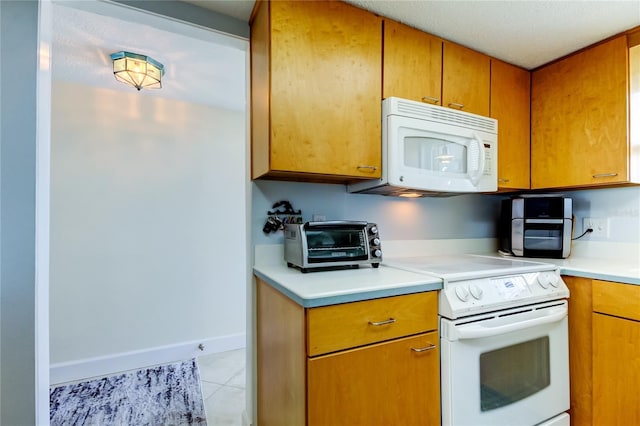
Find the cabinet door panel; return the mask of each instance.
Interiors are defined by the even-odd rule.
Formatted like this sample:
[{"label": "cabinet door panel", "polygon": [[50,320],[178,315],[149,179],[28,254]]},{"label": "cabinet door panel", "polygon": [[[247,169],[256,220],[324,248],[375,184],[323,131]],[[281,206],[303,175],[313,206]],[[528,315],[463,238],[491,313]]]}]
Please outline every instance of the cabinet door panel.
[{"label": "cabinet door panel", "polygon": [[384,25],[383,95],[383,99],[394,96],[416,101],[439,105],[441,104],[442,50],[442,40],[426,33],[394,21],[385,20]]},{"label": "cabinet door panel", "polygon": [[[418,425],[440,425],[440,381],[437,331],[426,334],[397,340],[310,359],[308,363],[308,426],[373,425],[397,426]],[[411,348],[422,349],[436,344],[436,348],[422,352],[415,352]]]},{"label": "cabinet door panel", "polygon": [[638,349],[640,342],[640,322],[608,316],[601,314],[593,314],[593,383],[594,387],[593,402],[593,425],[622,426],[640,424],[640,395],[638,388],[640,381],[640,353]]},{"label": "cabinet door panel", "polygon": [[381,148],[381,61],[382,27],[381,18],[370,13],[341,2],[289,1],[271,1],[271,169],[283,171],[350,176],[379,177]]},{"label": "cabinet door panel", "polygon": [[443,49],[443,62],[442,105],[485,116],[489,116],[490,110],[490,58],[483,54],[453,43],[444,42]]},{"label": "cabinet door panel", "polygon": [[498,184],[500,188],[519,189],[530,189],[530,75],[528,71],[500,61],[491,60],[491,117],[498,119]]},{"label": "cabinet door panel", "polygon": [[627,120],[627,46],[626,37],[622,36],[549,65],[533,72],[532,79],[532,133],[531,152],[533,189],[608,184],[628,181]]},{"label": "cabinet door panel", "polygon": [[588,278],[562,276],[570,291],[568,320],[569,324],[569,355],[570,377],[570,415],[571,424],[575,426],[590,425],[592,416],[592,396],[593,392],[592,379],[592,280]]}]

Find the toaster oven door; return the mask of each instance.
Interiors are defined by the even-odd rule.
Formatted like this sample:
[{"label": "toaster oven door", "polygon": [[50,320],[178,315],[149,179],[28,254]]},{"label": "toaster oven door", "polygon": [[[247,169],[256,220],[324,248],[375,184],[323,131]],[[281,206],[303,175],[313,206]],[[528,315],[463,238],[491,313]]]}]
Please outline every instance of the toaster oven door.
[{"label": "toaster oven door", "polygon": [[305,230],[308,263],[312,264],[332,262],[347,262],[364,260],[368,259],[367,245],[365,232],[365,228],[361,226],[342,226],[340,227],[310,227]]}]

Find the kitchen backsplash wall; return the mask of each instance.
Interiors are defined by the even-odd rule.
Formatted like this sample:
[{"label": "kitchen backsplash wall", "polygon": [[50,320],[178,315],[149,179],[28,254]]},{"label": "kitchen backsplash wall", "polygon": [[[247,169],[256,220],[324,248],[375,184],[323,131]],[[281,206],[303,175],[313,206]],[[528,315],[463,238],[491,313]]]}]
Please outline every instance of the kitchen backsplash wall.
[{"label": "kitchen backsplash wall", "polygon": [[573,199],[575,221],[574,226],[574,236],[579,236],[583,231],[583,218],[587,217],[594,218],[609,218],[609,238],[599,238],[589,235],[580,240],[619,242],[640,244],[640,186],[607,189],[601,189],[574,191],[569,191],[564,194]]},{"label": "kitchen backsplash wall", "polygon": [[[252,193],[252,231],[254,244],[282,244],[282,233],[264,234],[262,228],[273,203],[282,200],[289,200],[295,209],[302,209],[304,222],[310,220],[314,214],[325,216],[327,220],[338,219],[365,220],[378,223],[383,240],[407,240],[497,238],[497,222],[500,210],[500,201],[509,195],[465,195],[450,197],[407,199],[374,195],[349,194],[343,185],[304,183],[258,180],[253,183]],[[608,239],[585,236],[582,241],[602,241],[640,243],[640,187],[569,191],[561,193],[573,199],[575,221],[574,236],[582,234],[582,218],[587,217],[609,218],[610,234]]]},{"label": "kitchen backsplash wall", "polygon": [[263,234],[262,228],[267,218],[267,212],[276,201],[289,200],[295,209],[302,209],[304,222],[311,220],[314,214],[322,215],[328,220],[363,220],[378,223],[383,240],[406,240],[476,238],[494,238],[496,233],[496,218],[499,213],[500,198],[480,195],[463,195],[451,197],[438,197],[411,199],[374,195],[352,194],[346,192],[344,185],[287,182],[260,180],[253,183],[252,229],[254,244],[278,244],[283,242],[281,233]]}]

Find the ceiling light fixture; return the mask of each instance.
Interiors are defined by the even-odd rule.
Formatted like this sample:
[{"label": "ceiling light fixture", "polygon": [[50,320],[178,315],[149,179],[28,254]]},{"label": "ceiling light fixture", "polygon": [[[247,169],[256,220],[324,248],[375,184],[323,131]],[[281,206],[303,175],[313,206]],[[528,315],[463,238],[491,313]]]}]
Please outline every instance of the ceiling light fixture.
[{"label": "ceiling light fixture", "polygon": [[139,91],[144,88],[158,89],[162,87],[161,80],[164,73],[164,66],[150,57],[129,52],[121,51],[110,55],[113,62],[113,72],[116,80],[130,85],[134,87]]}]

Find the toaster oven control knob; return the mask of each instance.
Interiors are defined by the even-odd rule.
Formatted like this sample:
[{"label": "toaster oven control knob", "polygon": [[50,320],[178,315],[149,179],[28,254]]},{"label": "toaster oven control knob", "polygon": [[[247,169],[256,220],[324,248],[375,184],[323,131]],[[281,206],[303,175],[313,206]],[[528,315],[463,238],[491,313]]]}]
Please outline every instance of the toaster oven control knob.
[{"label": "toaster oven control knob", "polygon": [[457,286],[456,288],[455,286],[455,291],[456,295],[461,301],[465,302],[467,301],[469,296],[469,292],[463,287],[461,286]]},{"label": "toaster oven control knob", "polygon": [[479,300],[481,299],[483,294],[483,290],[481,288],[474,284],[471,284],[469,288],[469,290],[471,294],[475,299]]},{"label": "toaster oven control knob", "polygon": [[380,258],[382,255],[382,251],[379,249],[375,249],[372,253],[373,257],[378,258]]},{"label": "toaster oven control knob", "polygon": [[373,226],[369,228],[369,232],[373,235],[374,235],[378,234],[378,230],[377,226]]},{"label": "toaster oven control knob", "polygon": [[378,246],[379,246],[381,242],[379,238],[374,238],[372,241],[373,245]]}]

